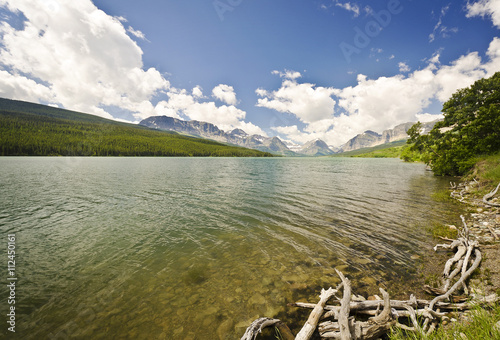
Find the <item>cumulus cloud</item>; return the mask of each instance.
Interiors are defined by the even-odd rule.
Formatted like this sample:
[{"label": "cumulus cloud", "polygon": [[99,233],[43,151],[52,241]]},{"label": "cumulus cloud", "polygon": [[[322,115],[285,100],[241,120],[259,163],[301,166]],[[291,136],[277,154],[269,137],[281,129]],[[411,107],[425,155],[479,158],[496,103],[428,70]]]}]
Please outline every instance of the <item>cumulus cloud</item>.
[{"label": "cumulus cloud", "polygon": [[204,98],[203,94],[202,90],[203,91],[201,87],[200,86],[196,86],[192,89],[192,93],[193,97],[198,98]]},{"label": "cumulus cloud", "polygon": [[283,79],[281,88],[276,91],[270,92],[260,88],[256,90],[257,95],[264,98],[259,98],[257,106],[273,109],[277,111],[292,114],[299,118],[302,122],[311,123],[324,119],[329,118],[333,113],[335,102],[331,97],[334,92],[333,88],[318,87],[314,84],[306,83],[299,84],[296,79],[300,77],[300,73],[288,71],[288,75],[282,76]]},{"label": "cumulus cloud", "polygon": [[292,80],[303,77],[302,76],[301,73],[296,71],[285,70],[284,72],[281,72],[277,70],[273,70],[275,71],[272,71],[272,74],[278,75],[282,78],[290,79]]},{"label": "cumulus cloud", "polygon": [[[122,17],[112,17],[100,10],[89,0],[50,0],[40,1],[18,0],[0,0],[0,5],[13,13],[23,13],[26,19],[22,28],[15,28],[4,22],[0,24],[0,96],[13,99],[41,102],[110,118],[115,118],[104,109],[111,106],[132,113],[136,120],[143,119],[153,115],[165,115],[182,119],[187,118],[210,122],[224,129],[241,128],[250,133],[265,134],[259,127],[243,121],[247,113],[236,107],[236,95],[232,86],[221,84],[213,88],[212,95],[226,105],[218,106],[213,102],[207,101],[200,86],[196,86],[190,91],[174,88],[155,68],[143,69],[142,50],[129,35],[146,40],[142,32],[131,27],[125,28],[126,19]],[[169,99],[152,102],[159,95]]]},{"label": "cumulus cloud", "polygon": [[[23,29],[16,29],[5,22],[0,25],[1,46],[0,51],[0,63],[3,69],[10,71],[0,78],[0,92],[2,96],[14,99],[58,103],[64,107],[112,118],[102,107],[113,106],[132,112],[136,118],[141,118],[155,113],[155,107],[151,102],[151,98],[160,92],[169,89],[170,83],[154,68],[143,70],[142,51],[128,35],[122,23],[123,19],[111,17],[99,9],[89,0],[72,1],[68,0],[53,1],[1,0],[0,5],[14,13],[22,12],[26,19]],[[139,31],[128,30],[138,35]]]},{"label": "cumulus cloud", "polygon": [[[259,127],[249,122],[245,122],[246,112],[238,108],[234,105],[224,105],[218,106],[212,101],[204,101],[205,97],[203,96],[201,88],[197,86],[190,93],[184,89],[178,89],[171,87],[168,92],[168,101],[163,101],[159,103],[160,107],[155,109],[161,114],[182,119],[186,118],[191,120],[195,120],[207,122],[217,125],[221,130],[229,131],[236,128],[240,128],[250,134],[260,134],[266,136],[266,133]],[[223,93],[231,92],[233,87],[222,84],[214,88],[213,92],[218,93],[217,89],[227,89]]]},{"label": "cumulus cloud", "polygon": [[[355,135],[370,130],[381,132],[396,125],[412,121],[427,121],[437,119],[441,115],[431,115],[424,110],[434,101],[446,102],[457,89],[469,86],[478,79],[491,76],[500,69],[500,38],[495,38],[490,44],[487,53],[488,60],[482,60],[477,52],[472,52],[459,58],[448,65],[440,65],[438,53],[432,57],[425,68],[410,73],[406,76],[401,74],[395,76],[372,79],[360,74],[356,85],[340,89],[316,87],[312,84],[301,84],[294,80],[284,80],[280,89],[271,92],[259,88],[256,93],[265,98],[259,99],[257,105],[293,114],[307,126],[301,130],[296,125],[273,127],[274,131],[288,139],[301,143],[316,138],[321,138],[330,145],[339,146]],[[312,100],[315,95],[322,99]]]},{"label": "cumulus cloud", "polygon": [[500,0],[480,0],[473,3],[468,3],[466,9],[467,11],[466,15],[468,18],[472,17],[481,16],[481,17],[490,16],[493,22],[496,27],[500,28]]},{"label": "cumulus cloud", "polygon": [[299,130],[299,129],[296,124],[291,126],[284,126],[272,127],[272,130],[276,131],[279,134],[283,136],[287,136],[287,137],[291,142],[295,143],[304,144],[311,140],[315,139],[316,138],[314,134],[312,134]]},{"label": "cumulus cloud", "polygon": [[399,65],[399,71],[402,73],[406,73],[411,71],[411,68],[404,62],[399,62],[398,67]]},{"label": "cumulus cloud", "polygon": [[232,105],[236,105],[237,103],[236,94],[233,87],[228,85],[222,84],[217,85],[212,91],[213,96],[219,100],[227,104]]}]

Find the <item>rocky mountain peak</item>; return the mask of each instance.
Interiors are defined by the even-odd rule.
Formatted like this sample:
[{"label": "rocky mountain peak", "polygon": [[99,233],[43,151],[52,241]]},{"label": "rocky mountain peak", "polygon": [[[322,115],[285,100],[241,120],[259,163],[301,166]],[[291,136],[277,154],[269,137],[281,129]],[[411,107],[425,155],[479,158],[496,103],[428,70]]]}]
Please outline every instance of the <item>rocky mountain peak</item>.
[{"label": "rocky mountain peak", "polygon": [[320,156],[329,155],[334,153],[323,140],[319,139],[315,139],[310,141],[303,145],[299,152],[306,155],[313,156]]}]

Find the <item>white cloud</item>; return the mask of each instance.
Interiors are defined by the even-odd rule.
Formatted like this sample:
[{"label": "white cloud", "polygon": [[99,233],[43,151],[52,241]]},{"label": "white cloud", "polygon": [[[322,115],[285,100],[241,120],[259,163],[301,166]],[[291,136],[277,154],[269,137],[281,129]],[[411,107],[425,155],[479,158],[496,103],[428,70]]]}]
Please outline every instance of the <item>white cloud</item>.
[{"label": "white cloud", "polygon": [[354,17],[358,17],[360,14],[360,9],[358,5],[349,2],[343,3],[341,3],[337,0],[336,1],[335,5],[353,13]]},{"label": "white cloud", "polygon": [[219,100],[227,104],[232,105],[236,105],[237,103],[236,95],[232,86],[222,84],[217,85],[212,91],[212,95]]},{"label": "white cloud", "polygon": [[238,128],[243,130],[247,133],[251,135],[255,134],[264,136],[268,135],[259,127],[252,123],[248,122],[240,121],[238,125],[234,125],[227,129],[226,131],[230,131],[232,129]]},{"label": "white cloud", "polygon": [[493,75],[496,72],[500,71],[500,38],[496,37],[495,37],[492,42],[491,42],[487,51],[486,54],[490,60],[490,62],[484,65],[488,77]]},{"label": "white cloud", "polygon": [[131,33],[133,35],[138,38],[143,40],[148,41],[144,33],[139,30],[135,30],[132,26],[128,27],[127,32]]},{"label": "white cloud", "polygon": [[285,136],[291,141],[295,143],[305,144],[305,143],[316,138],[315,136],[309,133],[301,131],[298,129],[297,125],[292,125],[294,126],[284,126],[272,127],[272,130],[276,131],[279,134]]},{"label": "white cloud", "polygon": [[480,0],[474,3],[467,3],[467,11],[466,15],[468,18],[478,16],[484,17],[486,16],[490,16],[493,22],[496,27],[500,28],[500,0]]},{"label": "white cloud", "polygon": [[293,80],[297,79],[302,77],[301,73],[296,71],[285,70],[285,72],[282,72],[275,70],[271,72],[273,73],[272,74],[278,75],[282,78]]},{"label": "white cloud", "polygon": [[199,86],[197,86],[192,89],[192,95],[196,98],[204,98],[202,90],[203,89]]},{"label": "white cloud", "polygon": [[[126,18],[112,17],[100,10],[89,0],[50,0],[40,1],[18,0],[0,0],[0,5],[7,6],[10,11],[23,13],[27,20],[22,30],[17,30],[5,23],[0,24],[0,66],[10,71],[0,70],[0,96],[8,98],[48,103],[109,118],[113,118],[104,108],[109,106],[132,112],[137,120],[154,115],[165,115],[177,118],[187,118],[210,122],[224,129],[241,128],[250,133],[266,134],[258,127],[245,121],[246,112],[236,108],[237,100],[233,87],[221,84],[213,89],[212,95],[227,105],[217,106],[214,102],[206,101],[201,86],[195,86],[190,92],[171,87],[169,82],[154,68],[143,70],[142,51],[127,33],[141,39],[146,39],[143,33],[131,27],[125,29]],[[168,94],[168,100],[161,100],[155,104],[151,101],[157,94]]]},{"label": "white cloud", "polygon": [[[249,122],[245,122],[246,112],[233,105],[224,105],[218,106],[212,101],[203,101],[202,89],[198,86],[192,90],[191,94],[184,89],[170,88],[168,93],[169,101],[163,101],[159,103],[155,109],[159,114],[179,118],[187,118],[191,120],[195,120],[212,123],[216,125],[221,129],[227,131],[237,128],[239,128],[250,134],[260,134],[266,136],[265,132],[257,126]],[[231,89],[233,87],[221,84],[215,88]]]},{"label": "white cloud", "polygon": [[122,23],[125,19],[112,17],[100,10],[89,0],[70,1],[64,0],[31,1],[27,0],[1,0],[0,4],[13,12],[22,12],[27,19],[22,30],[16,30],[5,22],[0,25],[1,42],[0,53],[0,63],[10,74],[0,78],[0,92],[2,96],[14,99],[57,103],[64,107],[112,118],[102,107],[113,106],[132,112],[137,119],[154,114],[156,109],[151,102],[153,96],[168,89],[170,85],[156,69],[143,70],[142,51],[128,35]]},{"label": "white cloud", "polygon": [[[472,52],[459,58],[447,65],[440,65],[438,52],[433,56],[426,67],[415,71],[405,76],[401,74],[391,77],[382,77],[375,79],[369,79],[362,74],[358,75],[357,84],[343,89],[320,88],[310,84],[300,84],[295,81],[284,80],[279,90],[272,92],[259,89],[257,93],[264,98],[259,100],[257,105],[293,114],[307,125],[301,131],[296,125],[274,127],[273,130],[288,139],[301,143],[316,138],[321,138],[330,145],[339,146],[354,136],[367,130],[373,130],[379,132],[399,124],[418,120],[423,121],[435,120],[442,115],[432,115],[424,110],[434,101],[446,102],[457,89],[469,86],[474,82],[482,78],[491,76],[500,69],[500,38],[494,38],[486,53],[488,60],[482,60],[477,52]],[[319,90],[328,100],[307,101],[302,98],[311,98],[310,93]],[[295,101],[307,104],[300,107]],[[403,70],[407,64],[401,64]],[[334,110],[335,99],[337,104]]]},{"label": "white cloud", "polygon": [[444,118],[445,117],[441,114],[437,114],[424,113],[420,114],[415,114],[417,121],[423,122],[422,123],[434,121],[435,120]]},{"label": "white cloud", "polygon": [[433,31],[429,36],[429,42],[433,42],[436,38],[436,36],[440,36],[443,38],[448,38],[450,35],[450,33],[455,33],[459,32],[457,27],[448,28],[448,27],[443,25],[443,19],[446,15],[450,8],[451,4],[448,4],[448,5],[442,8],[440,14],[439,19],[433,30]]},{"label": "white cloud", "polygon": [[406,73],[411,71],[411,68],[404,62],[399,62],[398,67],[399,65],[399,71],[402,73]]},{"label": "white cloud", "polygon": [[299,118],[302,122],[311,123],[330,117],[333,113],[335,102],[331,97],[334,92],[334,88],[317,87],[313,84],[307,83],[300,84],[295,80],[300,77],[300,73],[288,71],[289,77],[283,77],[281,88],[276,91],[271,92],[261,89],[256,90],[257,95],[264,98],[259,98],[256,106],[264,107],[292,114]]}]

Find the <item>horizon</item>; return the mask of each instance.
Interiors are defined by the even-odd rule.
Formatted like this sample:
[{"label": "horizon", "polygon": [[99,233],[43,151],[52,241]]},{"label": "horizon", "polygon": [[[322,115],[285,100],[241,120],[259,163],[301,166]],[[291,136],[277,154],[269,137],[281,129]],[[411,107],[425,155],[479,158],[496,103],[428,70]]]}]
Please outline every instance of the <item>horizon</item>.
[{"label": "horizon", "polygon": [[[389,127],[389,128],[379,132],[370,130],[367,130],[356,135],[351,137],[347,142],[339,146],[329,145],[323,140],[319,138],[312,139],[302,144],[298,144],[288,141],[284,140],[278,136],[272,136],[268,138],[278,138],[286,145],[289,150],[293,151],[299,148],[301,148],[312,142],[320,141],[325,143],[332,152],[338,153],[334,150],[341,150],[343,146],[347,145],[351,140],[368,132],[372,132],[380,136],[386,131],[395,129],[397,126],[404,125],[410,123],[418,123],[416,122],[406,122]],[[263,136],[256,134],[251,134],[247,132],[240,128],[235,128],[230,130],[226,130],[220,129],[217,125],[213,124],[217,128],[221,131],[225,133],[230,134],[236,130],[241,130],[249,136]],[[135,125],[140,125],[141,122],[131,122],[123,120],[110,119],[108,120],[119,122]],[[20,101],[32,104],[39,105],[43,105],[54,108],[59,109],[68,110],[55,106],[36,103],[24,101]],[[147,118],[158,117],[165,117],[169,118],[178,119],[173,117],[162,115],[164,116],[151,116]],[[208,122],[193,120],[181,120],[187,122],[192,121],[196,121],[201,123],[205,123],[212,124]],[[78,113],[82,114],[91,115],[90,113],[69,110]],[[443,119],[439,117],[436,121],[424,122],[426,123],[431,123],[436,122]],[[198,136],[199,138],[206,139],[211,139],[206,137]],[[0,98],[1,99],[10,100],[12,99],[4,98]],[[389,144],[393,142],[391,142],[383,144]],[[141,125],[144,126],[148,127],[145,125]]]},{"label": "horizon", "polygon": [[238,128],[250,134],[258,134],[300,144],[319,138],[331,146],[338,147],[357,135],[369,130],[379,133],[403,123],[440,119],[441,106],[454,92],[500,70],[500,0],[415,2],[410,0],[364,1],[318,0],[306,3],[278,1],[268,4],[262,1],[197,1],[193,4],[152,1],[150,7],[130,0],[113,3],[100,0],[75,2],[52,0],[41,3],[30,0],[0,0],[0,95],[6,98],[33,102],[86,113],[124,122],[136,123],[150,116],[164,115],[184,120],[196,120],[211,123],[226,131]]}]

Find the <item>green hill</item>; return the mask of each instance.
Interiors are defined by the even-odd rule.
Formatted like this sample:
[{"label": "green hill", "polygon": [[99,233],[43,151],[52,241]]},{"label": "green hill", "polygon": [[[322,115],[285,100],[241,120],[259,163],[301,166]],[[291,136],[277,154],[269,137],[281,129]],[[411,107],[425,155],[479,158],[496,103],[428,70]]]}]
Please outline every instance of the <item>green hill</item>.
[{"label": "green hill", "polygon": [[367,148],[365,148],[336,154],[332,157],[349,157],[372,158],[399,158],[403,149],[406,144],[406,140],[397,141],[376,146]]},{"label": "green hill", "polygon": [[83,113],[55,108],[43,105],[0,98],[0,156],[11,156],[17,155],[26,156],[222,156],[253,157],[272,156],[271,154],[235,146],[230,146],[213,141],[185,136],[171,132],[154,130],[142,126],[114,121]]}]

